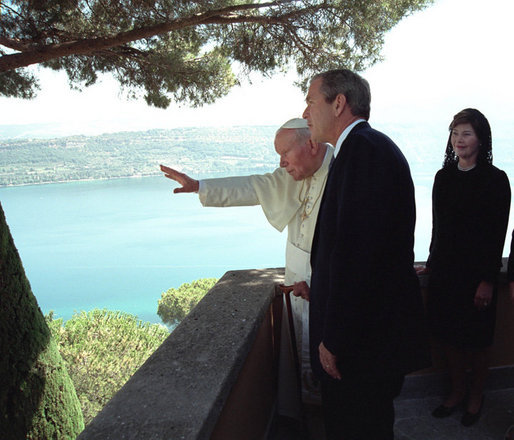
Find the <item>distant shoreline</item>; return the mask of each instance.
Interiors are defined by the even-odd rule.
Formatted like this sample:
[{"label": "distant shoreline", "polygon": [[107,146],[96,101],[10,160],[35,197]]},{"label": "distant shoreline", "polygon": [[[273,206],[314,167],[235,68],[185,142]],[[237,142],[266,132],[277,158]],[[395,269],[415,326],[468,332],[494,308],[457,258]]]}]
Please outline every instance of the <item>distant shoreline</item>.
[{"label": "distant shoreline", "polygon": [[[6,188],[41,185],[47,185],[63,183],[84,182],[105,181],[125,179],[153,177],[162,176],[162,172],[156,172],[154,173],[136,174],[121,176],[90,178],[55,180],[43,182],[37,182],[13,184],[0,184],[0,188]],[[234,168],[230,173],[231,176],[250,174],[262,174],[273,171],[275,169],[264,170],[261,168]],[[229,175],[225,172],[213,172],[211,171],[201,178],[222,177]],[[190,170],[181,170],[191,175],[196,174]]]},{"label": "distant shoreline", "polygon": [[37,182],[14,184],[0,184],[0,188],[20,187],[25,186],[48,185],[53,184],[66,183],[81,182],[104,181],[123,179],[132,178],[142,178],[146,177],[159,176],[158,171],[154,174],[143,174],[109,177],[87,178],[78,179],[60,180],[42,182]]},{"label": "distant shoreline", "polygon": [[44,140],[40,139],[0,141],[0,187],[35,185],[58,183],[145,177],[159,174],[159,164],[164,163],[194,176],[200,173],[219,176],[239,173],[249,170],[256,173],[266,172],[278,166],[278,158],[273,146],[274,129],[270,127],[236,127],[229,130],[223,129],[187,129],[159,130],[143,132],[129,132],[96,136],[78,136]]}]

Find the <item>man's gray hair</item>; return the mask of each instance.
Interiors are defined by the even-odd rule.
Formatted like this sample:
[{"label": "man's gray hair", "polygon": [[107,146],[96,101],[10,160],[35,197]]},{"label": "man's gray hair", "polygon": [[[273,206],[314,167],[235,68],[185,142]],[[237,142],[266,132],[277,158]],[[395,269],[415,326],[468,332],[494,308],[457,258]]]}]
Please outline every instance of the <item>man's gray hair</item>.
[{"label": "man's gray hair", "polygon": [[347,102],[354,116],[358,116],[368,120],[370,115],[370,106],[371,96],[369,84],[366,80],[356,73],[347,69],[339,69],[324,72],[316,75],[312,78],[311,83],[318,78],[322,80],[320,91],[325,97],[326,102],[331,103],[336,99],[337,95],[341,94],[345,96]]}]

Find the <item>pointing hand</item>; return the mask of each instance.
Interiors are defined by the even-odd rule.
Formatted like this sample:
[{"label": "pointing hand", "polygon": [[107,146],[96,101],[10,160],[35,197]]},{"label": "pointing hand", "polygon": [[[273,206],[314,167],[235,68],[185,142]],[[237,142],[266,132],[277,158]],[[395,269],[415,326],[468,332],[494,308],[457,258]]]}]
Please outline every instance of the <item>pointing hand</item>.
[{"label": "pointing hand", "polygon": [[179,183],[182,186],[174,189],[173,193],[187,193],[198,192],[199,188],[199,184],[198,180],[193,179],[188,176],[187,175],[169,167],[160,164],[161,171],[165,173],[165,177],[166,177]]}]

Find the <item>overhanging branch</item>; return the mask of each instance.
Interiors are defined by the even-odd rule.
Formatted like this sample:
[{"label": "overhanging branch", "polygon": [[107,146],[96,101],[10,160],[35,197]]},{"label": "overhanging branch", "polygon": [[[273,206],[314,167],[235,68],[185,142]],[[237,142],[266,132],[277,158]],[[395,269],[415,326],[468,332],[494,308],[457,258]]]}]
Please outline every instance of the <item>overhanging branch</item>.
[{"label": "overhanging branch", "polygon": [[297,2],[294,0],[279,0],[266,3],[259,3],[231,6],[217,10],[209,11],[185,18],[157,24],[157,25],[134,29],[111,37],[88,38],[41,46],[28,45],[19,40],[8,39],[4,37],[0,38],[0,44],[19,51],[19,53],[4,55],[0,58],[0,72],[3,72],[35,64],[70,55],[83,55],[105,50],[131,42],[194,26],[212,24],[263,23],[268,25],[273,24],[283,24],[288,22],[291,18],[300,16],[324,6],[311,7],[312,6],[291,12],[287,12],[282,15],[249,15],[241,14],[242,11],[255,10],[277,7],[284,4]]}]

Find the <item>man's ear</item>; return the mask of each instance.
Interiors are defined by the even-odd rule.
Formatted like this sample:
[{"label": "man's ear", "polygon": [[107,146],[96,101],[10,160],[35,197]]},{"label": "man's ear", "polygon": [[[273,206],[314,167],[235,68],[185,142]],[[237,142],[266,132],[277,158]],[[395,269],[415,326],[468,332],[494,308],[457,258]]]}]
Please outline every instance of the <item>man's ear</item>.
[{"label": "man's ear", "polygon": [[312,138],[309,138],[308,142],[309,152],[311,155],[312,156],[316,156],[318,153],[320,149],[320,143],[317,142],[312,140]]},{"label": "man's ear", "polygon": [[332,104],[333,104],[334,113],[336,117],[340,116],[343,111],[345,107],[347,102],[346,97],[342,94],[338,94]]}]

